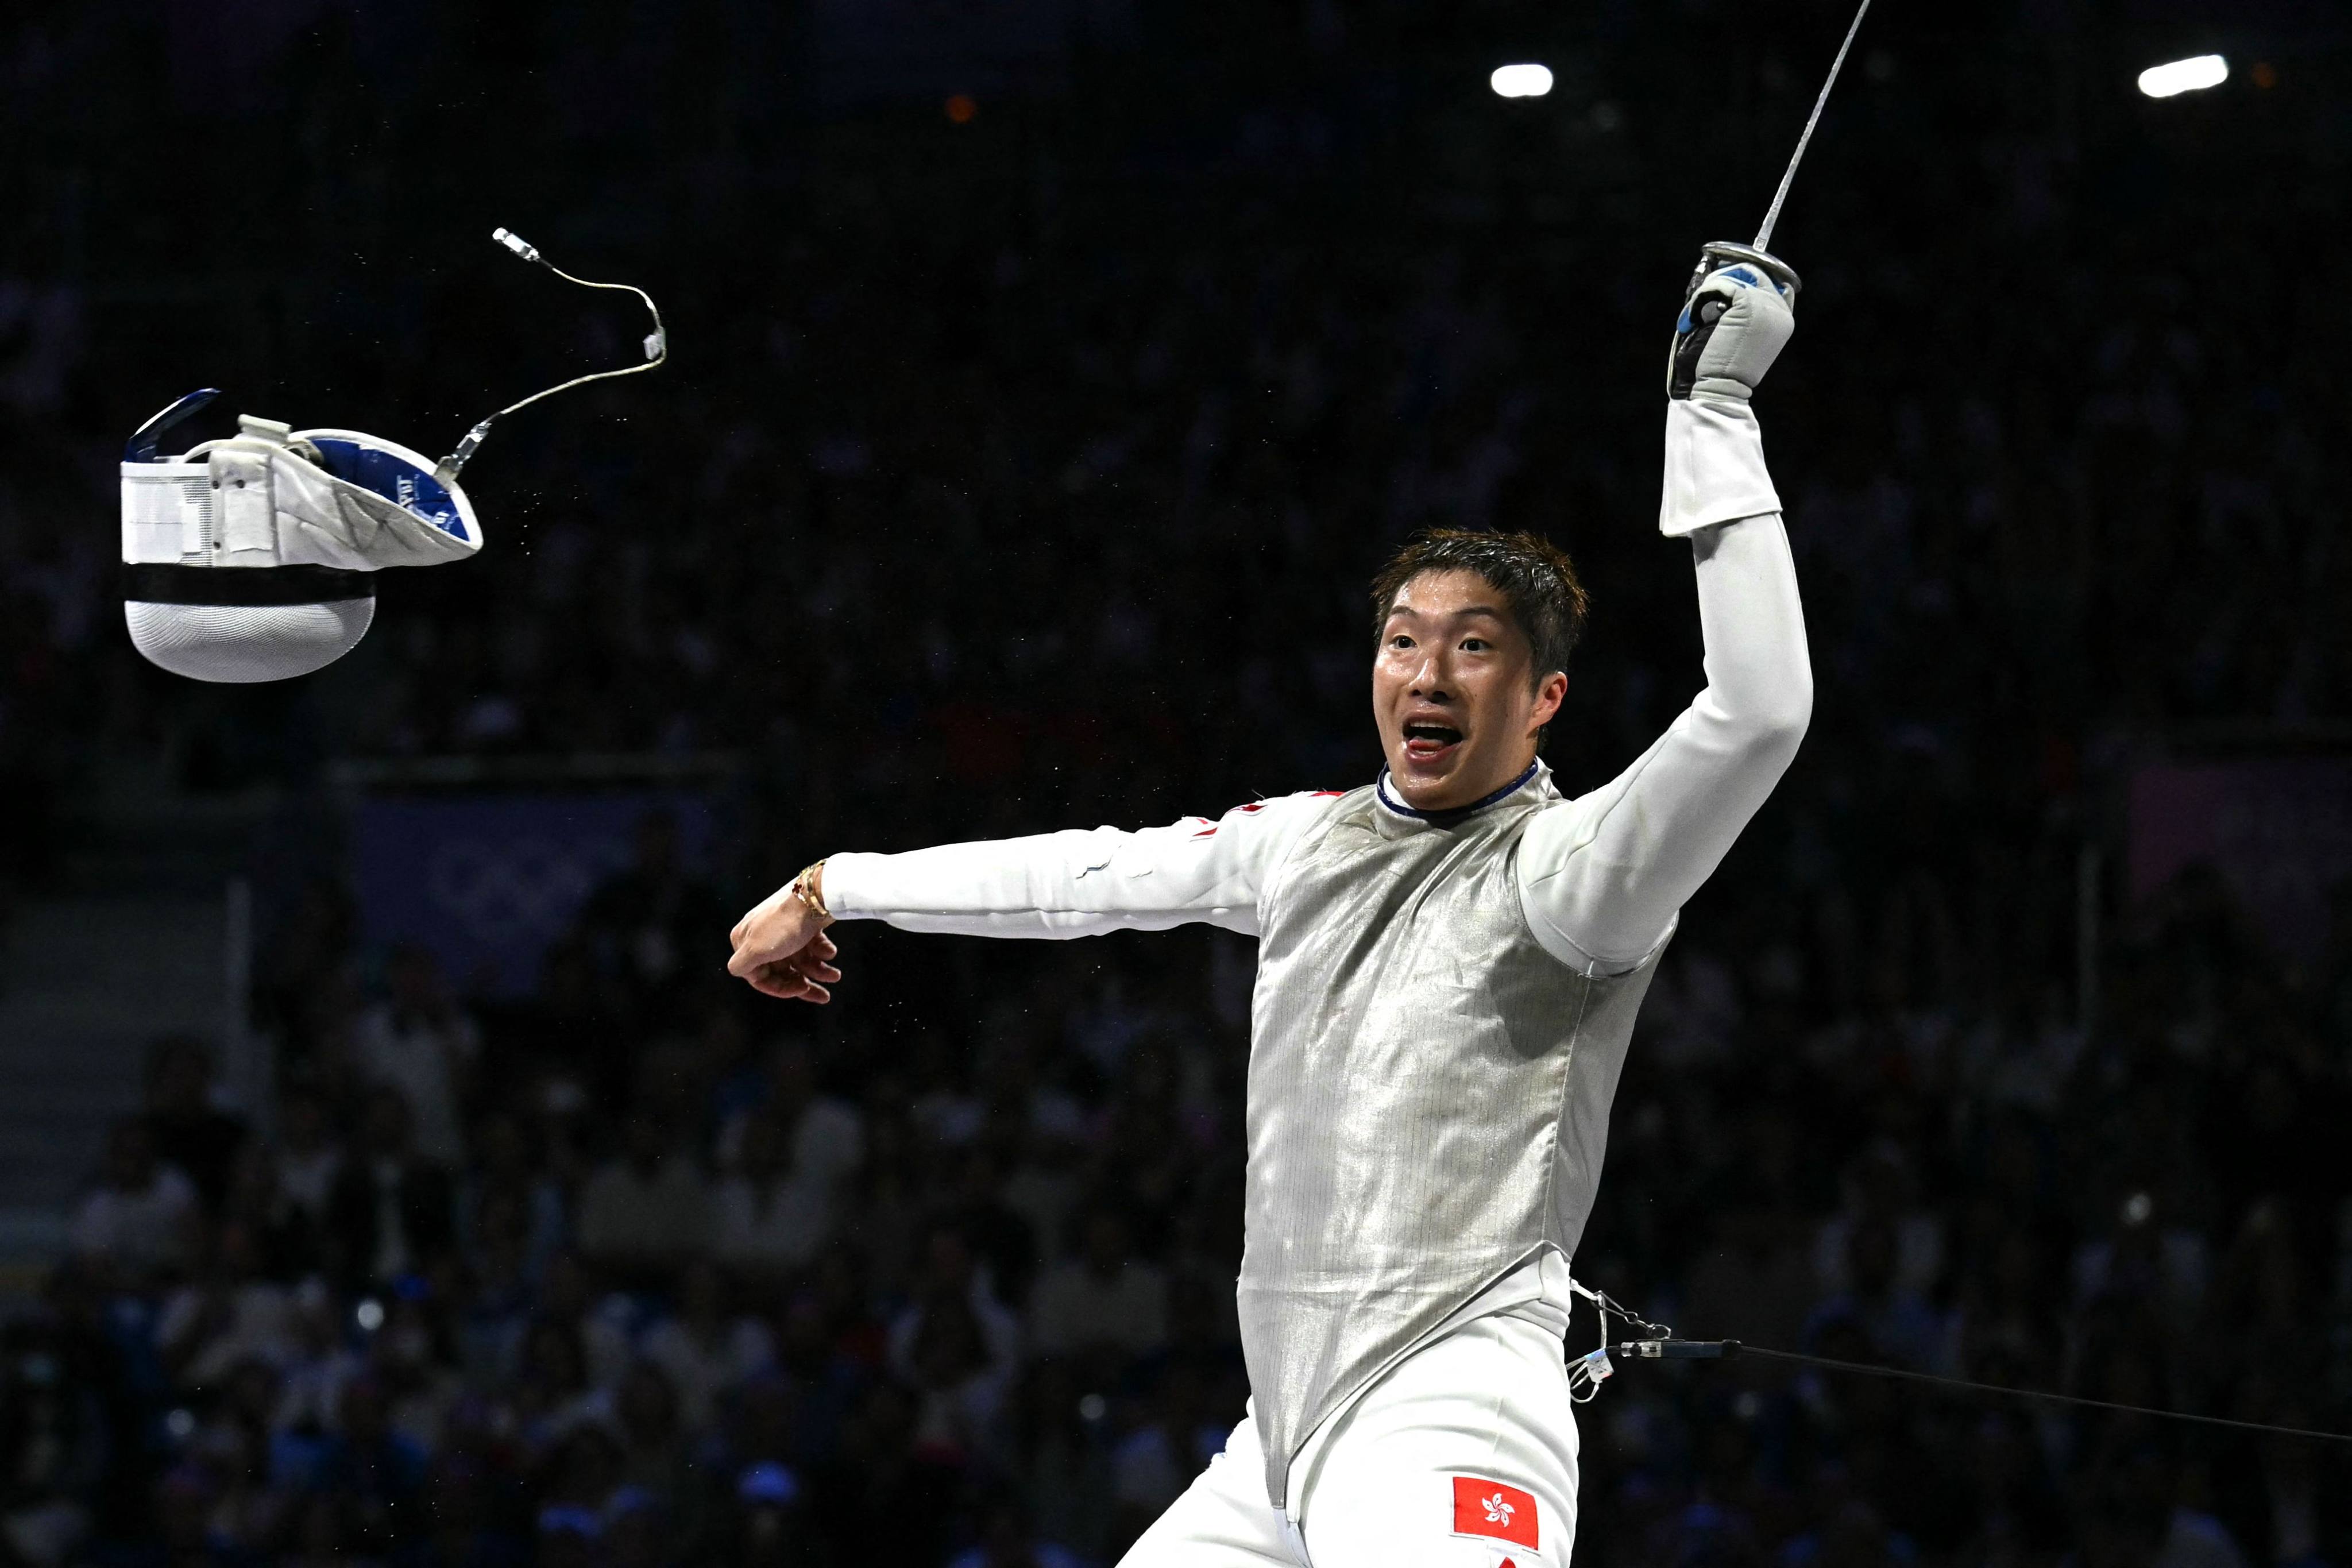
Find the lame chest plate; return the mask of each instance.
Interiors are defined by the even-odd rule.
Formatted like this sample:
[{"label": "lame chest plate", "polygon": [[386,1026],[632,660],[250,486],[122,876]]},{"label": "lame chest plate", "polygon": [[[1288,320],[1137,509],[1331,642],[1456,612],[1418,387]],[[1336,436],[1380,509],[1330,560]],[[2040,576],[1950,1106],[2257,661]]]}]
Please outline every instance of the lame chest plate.
[{"label": "lame chest plate", "polygon": [[1289,1459],[1315,1426],[1487,1285],[1546,1247],[1571,1255],[1598,1185],[1609,1110],[1634,1015],[1656,959],[1622,976],[1584,977],[1543,951],[1528,927],[1517,889],[1515,854],[1541,798],[1504,803],[1456,826],[1399,824],[1365,789],[1342,798],[1289,857],[1263,904],[1248,1106],[1247,1237],[1239,1289],[1242,1330],[1275,1502],[1281,1503]]}]

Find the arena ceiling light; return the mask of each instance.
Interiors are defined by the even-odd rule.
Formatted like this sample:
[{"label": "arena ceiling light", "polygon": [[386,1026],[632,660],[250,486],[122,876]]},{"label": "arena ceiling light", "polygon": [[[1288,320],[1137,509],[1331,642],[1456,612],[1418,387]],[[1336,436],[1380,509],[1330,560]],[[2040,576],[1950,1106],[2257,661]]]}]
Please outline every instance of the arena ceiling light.
[{"label": "arena ceiling light", "polygon": [[2219,55],[2203,55],[2153,67],[2142,72],[2137,80],[2140,91],[2148,97],[2162,99],[2217,86],[2226,79],[2230,71],[2225,58]]},{"label": "arena ceiling light", "polygon": [[1545,65],[1534,63],[1517,63],[1496,67],[1490,78],[1490,86],[1496,95],[1506,98],[1534,98],[1545,96],[1551,90],[1554,79],[1552,71]]}]

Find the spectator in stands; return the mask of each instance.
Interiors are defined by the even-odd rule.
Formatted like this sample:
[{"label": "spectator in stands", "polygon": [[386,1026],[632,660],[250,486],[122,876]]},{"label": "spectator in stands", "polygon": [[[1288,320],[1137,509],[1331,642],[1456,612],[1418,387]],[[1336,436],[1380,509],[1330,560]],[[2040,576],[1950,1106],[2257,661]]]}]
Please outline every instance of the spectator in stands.
[{"label": "spectator in stands", "polygon": [[773,1564],[778,1568],[805,1561],[809,1552],[800,1480],[782,1463],[766,1461],[748,1467],[739,1478],[734,1491],[730,1546],[723,1560],[752,1568]]},{"label": "spectator in stands", "polygon": [[[638,1303],[625,1293],[604,1291],[604,1283],[579,1254],[567,1252],[551,1258],[541,1282],[536,1303],[538,1314],[577,1328],[588,1382],[599,1391],[614,1387],[635,1356],[631,1340]],[[519,1362],[507,1367],[506,1375],[510,1378]]]},{"label": "spectator in stands", "polygon": [[725,1309],[725,1283],[718,1268],[709,1260],[697,1260],[685,1267],[678,1293],[677,1311],[647,1328],[639,1344],[645,1358],[663,1373],[678,1404],[683,1422],[688,1428],[702,1429],[715,1417],[726,1392],[775,1363],[776,1348],[768,1327],[754,1315],[730,1315]]},{"label": "spectator in stands", "polygon": [[423,1526],[417,1512],[424,1488],[427,1456],[389,1424],[389,1405],[380,1382],[368,1374],[345,1383],[337,1405],[336,1422],[320,1456],[315,1486],[320,1492],[347,1500],[352,1531],[352,1549],[356,1556],[387,1557]]},{"label": "spectator in stands", "polygon": [[430,1455],[441,1436],[448,1416],[463,1394],[463,1386],[430,1303],[430,1289],[420,1280],[412,1280],[380,1304],[384,1314],[369,1350],[368,1367],[384,1402],[386,1425],[423,1454]]},{"label": "spectator in stands", "polygon": [[1015,1470],[1027,1514],[1041,1533],[1092,1559],[1106,1559],[1114,1524],[1115,1478],[1110,1457],[1108,1400],[1103,1391],[1082,1383],[1070,1361],[1054,1357],[1031,1363],[1014,1397],[1010,1434],[1016,1458]]},{"label": "spectator in stands", "polygon": [[857,1170],[865,1158],[865,1131],[856,1108],[819,1089],[815,1058],[807,1042],[796,1037],[778,1041],[769,1051],[762,1083],[752,1103],[733,1109],[720,1127],[717,1146],[721,1167],[732,1167],[741,1159],[741,1145],[754,1112],[762,1109],[784,1138],[792,1173],[828,1196]]},{"label": "spectator in stands", "polygon": [[130,1283],[152,1281],[184,1267],[194,1258],[203,1210],[195,1187],[178,1168],[163,1163],[156,1156],[152,1130],[144,1118],[118,1122],[110,1133],[98,1185],[79,1202],[68,1225],[69,1241],[76,1254],[110,1264]]},{"label": "spectator in stands", "polygon": [[1815,1243],[1816,1266],[1824,1285],[1835,1290],[1850,1284],[1846,1268],[1851,1236],[1859,1225],[1875,1223],[1890,1226],[1897,1243],[1895,1281],[1906,1291],[1920,1295],[1934,1287],[1942,1272],[1944,1240],[1941,1218],[1918,1205],[1915,1180],[1900,1150],[1881,1142],[1850,1165],[1843,1183],[1843,1201],[1838,1213],[1820,1226]]},{"label": "spectator in stands", "polygon": [[561,1184],[546,1171],[539,1157],[532,1134],[519,1116],[502,1111],[483,1119],[475,1136],[477,1162],[465,1181],[460,1208],[468,1247],[478,1256],[483,1247],[502,1244],[508,1237],[486,1240],[485,1231],[512,1227],[513,1267],[521,1278],[536,1279],[569,1239],[569,1219]]},{"label": "spectator in stands", "polygon": [[833,1182],[821,1173],[793,1169],[786,1124],[768,1107],[748,1111],[741,1123],[736,1170],[719,1183],[714,1197],[714,1255],[738,1274],[774,1284],[786,1271],[804,1265],[825,1241],[833,1224]]},{"label": "spectator in stands", "polygon": [[76,1373],[87,1373],[68,1360],[69,1331],[51,1316],[21,1315],[0,1327],[0,1475],[8,1479],[0,1497],[0,1529],[11,1552],[31,1568],[57,1568],[70,1558],[90,1531],[90,1504],[106,1463],[104,1415],[89,1393],[73,1385]]},{"label": "spectator in stands", "polygon": [[315,1492],[302,1502],[294,1534],[294,1546],[289,1556],[289,1568],[344,1568],[351,1562],[346,1546],[355,1539],[351,1519],[353,1509],[348,1499],[337,1493]]},{"label": "spectator in stands", "polygon": [[578,1504],[562,1503],[544,1506],[538,1514],[535,1559],[544,1568],[593,1568],[600,1562],[604,1542],[604,1523],[597,1510]]},{"label": "spectator in stands", "polygon": [[424,1508],[429,1533],[422,1543],[422,1560],[437,1568],[465,1568],[465,1564],[501,1568],[527,1562],[528,1552],[519,1531],[499,1518],[497,1476],[479,1457],[464,1453],[446,1453],[436,1458],[425,1481]]},{"label": "spectator in stands", "polygon": [[604,1418],[609,1406],[603,1389],[592,1382],[580,1321],[548,1311],[534,1319],[523,1335],[517,1369],[507,1384],[511,1421],[530,1457],[544,1460],[580,1424]]},{"label": "spectator in stands", "polygon": [[227,1554],[212,1528],[213,1514],[219,1502],[213,1479],[203,1466],[190,1459],[170,1468],[156,1487],[154,1510],[160,1550],[152,1560],[159,1563],[215,1565]]},{"label": "spectator in stands", "polygon": [[218,1391],[233,1370],[251,1359],[270,1366],[287,1361],[294,1342],[294,1305],[289,1289],[265,1276],[259,1241],[247,1223],[232,1220],[215,1226],[203,1274],[167,1295],[154,1332],[163,1365],[176,1384],[184,1390]]},{"label": "spectator in stands", "polygon": [[159,1038],[150,1049],[145,1074],[147,1127],[157,1158],[187,1176],[208,1213],[217,1213],[227,1192],[231,1172],[249,1133],[245,1121],[216,1106],[213,1052],[200,1037],[178,1033]]},{"label": "spectator in stands", "polygon": [[384,1284],[423,1270],[455,1248],[456,1185],[448,1169],[416,1153],[412,1145],[412,1118],[406,1096],[387,1085],[366,1095],[358,1150],[335,1180],[330,1199],[327,1251],[330,1270],[342,1289],[352,1293],[371,1283]]},{"label": "spectator in stands", "polygon": [[913,1448],[918,1458],[940,1468],[961,1469],[997,1457],[1001,1452],[1010,1364],[991,1359],[979,1318],[966,1296],[940,1293],[925,1301],[905,1354],[917,1396]]},{"label": "spectator in stands", "polygon": [[330,1120],[326,1101],[313,1087],[297,1083],[281,1094],[277,1136],[269,1149],[267,1163],[267,1243],[272,1268],[283,1278],[295,1278],[324,1268],[328,1249],[327,1231],[333,1192],[344,1167],[344,1152]]},{"label": "spectator in stands", "polygon": [[1758,1343],[1790,1345],[1796,1343],[1819,1293],[1814,1268],[1790,1215],[1727,1194],[1712,1215],[1711,1243],[1692,1264],[1685,1287],[1686,1334],[1744,1338]]},{"label": "spectator in stands", "polygon": [[342,1304],[321,1278],[305,1279],[293,1291],[292,1342],[280,1363],[282,1374],[278,1405],[271,1423],[279,1440],[299,1440],[300,1446],[289,1453],[315,1455],[311,1446],[336,1424],[344,1385],[362,1373],[365,1361],[351,1342]]},{"label": "spectator in stands", "polygon": [[1088,1210],[1080,1227],[1080,1254],[1051,1268],[1039,1280],[1031,1307],[1032,1331],[1038,1349],[1047,1353],[1083,1355],[1108,1351],[1123,1359],[1140,1358],[1162,1348],[1167,1341],[1168,1284],[1161,1269],[1133,1254],[1128,1224],[1114,1205],[1099,1202]]},{"label": "spectator in stands", "polygon": [[950,1560],[947,1568],[1087,1568],[1086,1560],[1063,1544],[1039,1536],[1031,1525],[1029,1512],[1016,1495],[1000,1495],[986,1508],[978,1543]]},{"label": "spectator in stands", "polygon": [[611,1568],[662,1568],[666,1565],[703,1561],[709,1546],[694,1521],[682,1521],[670,1500],[647,1489],[631,1484],[616,1490],[604,1508],[605,1560]]},{"label": "spectator in stands", "polygon": [[641,1360],[625,1374],[615,1394],[614,1427],[622,1447],[621,1485],[611,1493],[604,1504],[608,1525],[634,1513],[646,1512],[663,1521],[667,1539],[659,1542],[662,1561],[688,1561],[707,1550],[707,1455],[696,1453],[693,1428],[682,1421],[675,1392],[659,1368]]},{"label": "spectator in stands", "polygon": [[1128,1402],[1126,1431],[1115,1441],[1110,1457],[1111,1493],[1114,1502],[1111,1539],[1122,1546],[1130,1542],[1180,1495],[1223,1442],[1202,1421],[1200,1402],[1204,1392],[1197,1367],[1175,1359],[1153,1369],[1135,1399]]},{"label": "spectator in stands", "polygon": [[627,1281],[655,1281],[709,1245],[713,1221],[709,1191],[694,1162],[677,1148],[668,1129],[656,1117],[641,1110],[626,1119],[621,1152],[600,1166],[580,1194],[577,1230],[581,1253],[598,1267]]},{"label": "spectator in stands", "polygon": [[273,1556],[299,1499],[276,1471],[268,1416],[276,1397],[276,1379],[267,1363],[249,1358],[232,1372],[214,1419],[200,1427],[187,1448],[206,1473],[215,1500],[210,1526],[217,1553],[234,1562]]},{"label": "spectator in stands", "polygon": [[410,1106],[415,1150],[421,1156],[455,1170],[464,1157],[463,1126],[480,1054],[479,1027],[470,1015],[453,998],[432,953],[413,942],[395,944],[386,963],[387,995],[362,1013],[352,1026],[352,1064],[364,1082],[399,1090]]},{"label": "spectator in stands", "polygon": [[689,955],[704,950],[713,929],[723,931],[731,920],[714,890],[684,864],[676,812],[664,808],[646,812],[637,820],[632,864],[594,889],[582,909],[577,928],[623,1028],[642,1037],[674,1025],[691,993],[708,978]]},{"label": "spectator in stands", "polygon": [[[927,1320],[934,1310],[951,1310],[961,1316],[968,1313],[982,1361],[1000,1373],[1010,1374],[1017,1366],[1021,1345],[1019,1321],[996,1295],[992,1280],[978,1264],[966,1237],[954,1223],[940,1223],[929,1230],[914,1300],[891,1323],[887,1338],[890,1368],[910,1383],[921,1381],[915,1352]],[[939,1364],[961,1364],[961,1342],[951,1335],[937,1341],[957,1353],[940,1352]]]},{"label": "spectator in stands", "polygon": [[1838,1329],[1852,1329],[1868,1347],[1868,1359],[1920,1371],[1941,1371],[1945,1339],[1941,1324],[1924,1297],[1901,1280],[1895,1225],[1883,1215],[1870,1215],[1858,1222],[1848,1235],[1843,1274],[1849,1283],[1818,1306],[1805,1333],[1811,1340]]}]

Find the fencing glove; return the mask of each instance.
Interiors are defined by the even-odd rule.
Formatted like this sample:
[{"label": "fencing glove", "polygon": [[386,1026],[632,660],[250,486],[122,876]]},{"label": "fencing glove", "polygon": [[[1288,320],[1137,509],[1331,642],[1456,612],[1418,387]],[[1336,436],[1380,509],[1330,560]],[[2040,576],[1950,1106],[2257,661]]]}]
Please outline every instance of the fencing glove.
[{"label": "fencing glove", "polygon": [[1747,402],[1793,333],[1794,274],[1780,277],[1758,263],[1738,260],[1695,275],[1677,322],[1670,357],[1669,396],[1678,401],[1698,395]]}]

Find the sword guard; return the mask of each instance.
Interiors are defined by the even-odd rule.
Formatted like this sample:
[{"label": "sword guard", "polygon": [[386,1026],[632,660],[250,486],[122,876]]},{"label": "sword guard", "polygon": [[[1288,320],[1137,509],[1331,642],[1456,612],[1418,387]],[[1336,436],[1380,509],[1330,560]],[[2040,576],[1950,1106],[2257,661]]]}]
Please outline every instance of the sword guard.
[{"label": "sword guard", "polygon": [[1773,279],[1791,304],[1802,283],[1795,270],[1780,258],[1755,246],[1720,240],[1704,245],[1700,260],[1686,289],[1685,303],[1706,276],[1727,266],[1744,263],[1754,267]]}]

